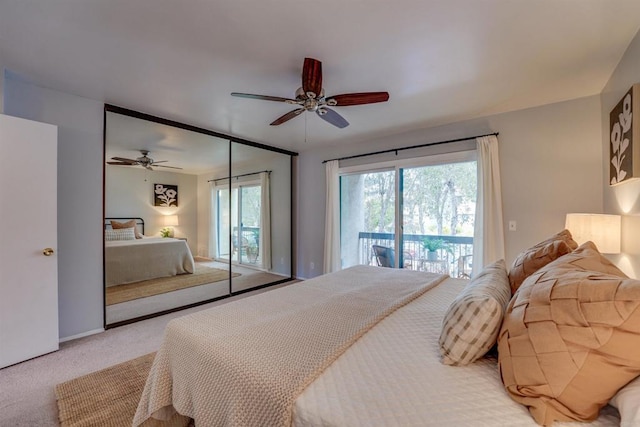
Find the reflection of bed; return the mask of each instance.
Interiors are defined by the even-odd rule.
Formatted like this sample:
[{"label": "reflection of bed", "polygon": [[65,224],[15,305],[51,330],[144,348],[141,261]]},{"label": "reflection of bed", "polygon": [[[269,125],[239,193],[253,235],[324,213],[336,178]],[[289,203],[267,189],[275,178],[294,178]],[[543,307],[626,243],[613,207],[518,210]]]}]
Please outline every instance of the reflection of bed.
[{"label": "reflection of bed", "polygon": [[[194,261],[186,241],[178,239],[155,237],[144,237],[140,239],[119,241],[105,241],[105,278],[106,286],[112,286],[156,278],[172,276],[194,272]],[[138,227],[144,232],[143,224],[138,220]],[[108,224],[111,219],[107,218],[104,223]]]},{"label": "reflection of bed", "polygon": [[[468,366],[449,366],[441,363],[438,342],[443,317],[450,303],[469,281],[423,272],[358,266],[179,318],[170,322],[148,378],[134,422],[136,426],[152,415],[162,419],[176,412],[195,419],[195,425],[292,425],[296,426],[405,425],[483,425],[536,426],[525,407],[511,400],[502,386],[495,357],[485,357]],[[369,306],[376,306],[380,293],[404,292],[395,288],[417,289],[421,283],[430,283],[394,310],[384,309],[362,323],[353,320],[358,312],[370,313]],[[617,425],[620,421],[614,413],[602,414],[595,425]],[[345,340],[337,338],[343,325],[356,335]],[[311,368],[307,365],[319,354],[327,359]],[[281,406],[282,395],[292,398]],[[356,292],[355,288],[365,288],[364,294]],[[279,328],[287,333],[274,334]]]}]

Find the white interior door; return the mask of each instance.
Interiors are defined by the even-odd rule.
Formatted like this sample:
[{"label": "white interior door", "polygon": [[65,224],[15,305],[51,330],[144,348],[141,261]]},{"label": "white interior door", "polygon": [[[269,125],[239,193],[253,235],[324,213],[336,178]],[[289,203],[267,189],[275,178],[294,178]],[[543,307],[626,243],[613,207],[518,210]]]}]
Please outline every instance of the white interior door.
[{"label": "white interior door", "polygon": [[20,362],[58,349],[59,334],[58,327],[57,238],[57,127],[0,114],[0,222],[3,226],[0,242],[0,368]]}]

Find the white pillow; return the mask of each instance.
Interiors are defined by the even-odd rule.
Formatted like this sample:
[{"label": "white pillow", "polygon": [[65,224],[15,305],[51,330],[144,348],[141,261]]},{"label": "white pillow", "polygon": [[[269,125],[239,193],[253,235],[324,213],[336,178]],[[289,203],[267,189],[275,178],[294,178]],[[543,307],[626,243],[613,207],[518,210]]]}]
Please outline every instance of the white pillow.
[{"label": "white pillow", "polygon": [[134,228],[132,226],[131,228],[113,229],[109,230],[105,230],[105,241],[115,241],[134,240],[136,239],[135,234]]},{"label": "white pillow", "polygon": [[640,377],[637,378],[618,391],[616,395],[611,399],[609,403],[618,409],[621,417],[621,427],[628,427],[640,425]]}]

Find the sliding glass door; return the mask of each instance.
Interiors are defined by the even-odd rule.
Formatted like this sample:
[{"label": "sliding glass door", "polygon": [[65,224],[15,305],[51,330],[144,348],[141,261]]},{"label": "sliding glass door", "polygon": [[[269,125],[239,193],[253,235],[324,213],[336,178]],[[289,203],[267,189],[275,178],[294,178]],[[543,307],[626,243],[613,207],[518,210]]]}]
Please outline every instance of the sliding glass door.
[{"label": "sliding glass door", "polygon": [[[240,264],[245,264],[262,267],[259,247],[261,227],[260,223],[261,211],[261,184],[250,183],[239,185],[232,185],[230,192],[227,185],[220,187],[215,191],[218,202],[217,243],[219,258]],[[231,234],[224,231],[231,230]]]},{"label": "sliding glass door", "polygon": [[477,183],[476,161],[463,161],[404,168],[398,169],[402,179],[402,233],[401,238],[404,258],[403,266],[407,268],[462,277],[469,277],[472,255]]},{"label": "sliding glass door", "polygon": [[257,266],[261,266],[261,261],[259,256],[260,228],[260,214],[261,210],[260,203],[261,188],[260,185],[243,185],[233,190],[237,195],[237,221],[233,229],[234,238],[237,245],[236,257],[235,261],[241,264],[248,264]]},{"label": "sliding glass door", "polygon": [[360,264],[419,270],[464,277],[469,274],[472,261],[472,252],[477,180],[475,152],[464,152],[388,163],[366,167],[345,168],[341,170],[340,188],[341,259],[343,268]]},{"label": "sliding glass door", "polygon": [[395,255],[394,251],[395,243],[396,191],[395,187],[396,179],[395,170],[372,171],[341,175],[340,182],[341,214],[340,219],[341,241],[341,255],[343,268],[359,264],[376,265],[388,267],[393,267],[395,263]]}]

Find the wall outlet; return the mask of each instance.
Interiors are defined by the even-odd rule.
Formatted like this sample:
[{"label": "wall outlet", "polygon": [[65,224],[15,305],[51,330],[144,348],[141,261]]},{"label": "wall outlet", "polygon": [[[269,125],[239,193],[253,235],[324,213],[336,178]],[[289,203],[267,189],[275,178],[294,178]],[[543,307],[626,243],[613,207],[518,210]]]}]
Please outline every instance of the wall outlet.
[{"label": "wall outlet", "polygon": [[315,269],[315,265],[314,262],[310,262],[310,269],[313,270]]},{"label": "wall outlet", "polygon": [[510,220],[508,224],[509,230],[510,231],[516,231],[517,229],[517,224],[515,220]]},{"label": "wall outlet", "polygon": [[280,264],[283,265],[284,265],[284,257],[281,257],[281,259]]}]

